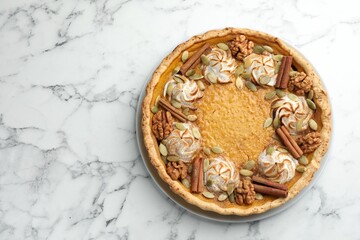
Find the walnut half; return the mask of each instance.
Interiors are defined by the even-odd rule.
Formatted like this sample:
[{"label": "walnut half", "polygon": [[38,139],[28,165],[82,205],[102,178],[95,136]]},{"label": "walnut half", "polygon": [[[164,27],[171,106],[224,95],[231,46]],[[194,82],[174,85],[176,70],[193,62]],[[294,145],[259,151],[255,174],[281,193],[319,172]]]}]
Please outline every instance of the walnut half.
[{"label": "walnut half", "polygon": [[253,203],[255,200],[255,194],[254,187],[250,179],[242,179],[241,181],[240,179],[239,185],[236,189],[235,194],[235,200],[237,204],[241,205],[248,204],[248,205]]},{"label": "walnut half", "polygon": [[321,144],[321,134],[317,132],[312,132],[300,137],[299,137],[296,141],[299,146],[304,153],[310,153],[315,151]]},{"label": "walnut half", "polygon": [[296,72],[294,75],[290,76],[288,87],[289,91],[293,92],[297,95],[304,95],[311,90],[313,83],[313,81],[311,77],[306,75],[304,72]]},{"label": "walnut half", "polygon": [[171,132],[173,128],[173,119],[171,113],[167,111],[160,110],[153,116],[152,123],[152,130],[156,138],[157,139],[161,141],[162,140],[166,138]]},{"label": "walnut half", "polygon": [[248,40],[245,35],[239,35],[237,36],[236,36],[234,40],[233,40],[229,43],[229,47],[233,56],[237,59],[241,61],[247,56],[253,53],[254,44],[253,42]]},{"label": "walnut half", "polygon": [[168,162],[167,165],[166,170],[170,177],[174,180],[178,180],[179,178],[184,179],[185,179],[188,173],[188,166],[183,162],[181,161],[177,161],[179,162]]}]

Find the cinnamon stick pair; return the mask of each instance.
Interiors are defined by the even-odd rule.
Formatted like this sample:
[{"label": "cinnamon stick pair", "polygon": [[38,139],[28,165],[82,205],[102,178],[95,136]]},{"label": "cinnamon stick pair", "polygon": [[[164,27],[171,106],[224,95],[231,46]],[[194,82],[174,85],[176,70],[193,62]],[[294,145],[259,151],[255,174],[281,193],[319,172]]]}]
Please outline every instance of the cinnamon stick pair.
[{"label": "cinnamon stick pair", "polygon": [[280,68],[278,73],[276,82],[275,87],[277,88],[286,89],[289,81],[289,76],[291,68],[292,62],[292,56],[284,56],[281,63]]},{"label": "cinnamon stick pair", "polygon": [[276,129],[276,133],[277,133],[281,141],[287,148],[294,158],[298,159],[299,157],[303,155],[303,152],[298,145],[295,140],[291,137],[289,132],[288,131],[285,126],[281,126],[280,128]]},{"label": "cinnamon stick pair", "polygon": [[201,60],[200,58],[202,54],[206,54],[210,52],[211,51],[210,44],[208,43],[206,43],[196,52],[181,66],[180,71],[184,76],[189,69],[193,69],[195,68],[197,64],[199,64]]},{"label": "cinnamon stick pair", "polygon": [[180,111],[171,105],[169,102],[162,98],[160,98],[158,104],[166,110],[170,112],[172,116],[173,116],[182,122],[186,122],[187,121],[187,117]]},{"label": "cinnamon stick pair", "polygon": [[253,176],[252,179],[253,182],[260,183],[258,184],[253,183],[255,193],[256,192],[261,193],[267,195],[278,197],[286,198],[288,194],[288,189],[286,185],[277,183],[261,177],[257,176]]},{"label": "cinnamon stick pair", "polygon": [[204,159],[199,157],[198,157],[193,160],[193,166],[191,178],[191,192],[194,193],[199,193],[203,191],[203,185],[204,187],[203,178],[204,171],[203,173],[204,163]]}]

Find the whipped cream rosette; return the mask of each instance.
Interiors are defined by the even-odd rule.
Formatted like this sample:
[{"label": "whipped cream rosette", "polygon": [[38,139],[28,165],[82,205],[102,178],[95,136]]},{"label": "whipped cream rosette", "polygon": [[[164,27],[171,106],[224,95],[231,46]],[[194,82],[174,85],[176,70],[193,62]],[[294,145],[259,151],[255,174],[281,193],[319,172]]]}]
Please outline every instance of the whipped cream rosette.
[{"label": "whipped cream rosette", "polygon": [[258,159],[259,171],[263,176],[271,180],[282,184],[287,182],[291,180],[295,175],[295,171],[298,164],[297,160],[291,156],[291,154],[283,149],[279,150],[279,147],[275,146],[274,150],[271,154],[267,154],[266,148],[260,155]]},{"label": "whipped cream rosette", "polygon": [[181,161],[187,162],[191,162],[196,153],[200,150],[201,144],[201,139],[195,139],[192,129],[196,127],[189,123],[181,123],[185,130],[181,130],[175,127],[176,123],[174,123],[174,130],[170,133],[168,137],[161,142],[167,147],[168,155],[173,156],[178,156]]},{"label": "whipped cream rosette", "polygon": [[232,189],[238,186],[239,180],[239,172],[236,168],[234,163],[225,157],[219,156],[220,157],[213,158],[209,160],[209,166],[204,175],[206,184],[209,191],[214,192],[227,192],[230,185],[232,185]]},{"label": "whipped cream rosette", "polygon": [[217,78],[217,82],[222,83],[227,83],[231,81],[234,75],[233,74],[236,68],[236,63],[235,59],[231,56],[230,52],[222,50],[222,49],[216,47],[215,46],[207,56],[209,58],[210,62],[209,66],[203,65],[202,64],[203,74],[208,81],[207,77],[209,73],[214,73]]},{"label": "whipped cream rosette", "polygon": [[255,83],[260,85],[260,79],[265,76],[269,76],[270,80],[266,85],[271,86],[275,86],[276,82],[277,75],[275,72],[275,62],[273,59],[271,54],[266,55],[262,55],[256,54],[253,53],[245,58],[244,61],[244,65],[245,71],[251,74],[251,81]]},{"label": "whipped cream rosette", "polygon": [[[285,96],[276,100],[272,102],[273,114],[273,118],[279,118],[280,122],[289,130],[290,134],[295,135],[299,130],[302,131],[306,130],[309,126],[309,121],[313,115],[313,110],[309,108],[305,98],[301,96],[291,99],[286,94]],[[301,124],[301,129],[296,129],[296,123]]]}]

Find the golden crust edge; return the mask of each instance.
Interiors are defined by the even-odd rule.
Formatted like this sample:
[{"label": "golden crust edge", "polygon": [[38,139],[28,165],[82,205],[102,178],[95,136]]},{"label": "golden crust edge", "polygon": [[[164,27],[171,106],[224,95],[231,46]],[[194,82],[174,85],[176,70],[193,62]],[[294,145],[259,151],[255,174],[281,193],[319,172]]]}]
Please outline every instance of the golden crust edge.
[{"label": "golden crust edge", "polygon": [[[172,191],[180,196],[187,202],[207,211],[212,211],[224,215],[234,215],[245,216],[262,213],[279,206],[290,200],[295,196],[306,186],[311,182],[316,171],[319,169],[321,160],[328,148],[330,139],[331,127],[331,110],[327,94],[321,83],[319,76],[315,72],[313,68],[301,54],[278,38],[265,33],[254,30],[235,28],[227,28],[220,30],[212,30],[202,34],[194,36],[187,41],[178,45],[167,57],[165,57],[156,70],[146,88],[146,94],[142,106],[143,119],[142,117],[142,127],[144,138],[145,146],[149,154],[150,161],[157,171],[162,180],[166,182]],[[256,206],[245,209],[235,207],[223,208],[214,203],[206,202],[189,192],[185,190],[179,181],[173,181],[168,175],[164,164],[155,145],[156,141],[151,132],[151,117],[150,105],[153,95],[153,90],[158,82],[162,74],[176,57],[180,55],[182,51],[196,43],[217,37],[223,37],[230,34],[243,34],[252,36],[256,38],[260,38],[270,43],[278,44],[284,50],[293,56],[295,62],[303,68],[306,73],[314,77],[313,87],[315,95],[315,102],[322,111],[321,119],[323,127],[321,131],[322,144],[314,153],[311,163],[307,166],[308,170],[303,175],[292,187],[287,198],[279,198],[260,206]]]}]

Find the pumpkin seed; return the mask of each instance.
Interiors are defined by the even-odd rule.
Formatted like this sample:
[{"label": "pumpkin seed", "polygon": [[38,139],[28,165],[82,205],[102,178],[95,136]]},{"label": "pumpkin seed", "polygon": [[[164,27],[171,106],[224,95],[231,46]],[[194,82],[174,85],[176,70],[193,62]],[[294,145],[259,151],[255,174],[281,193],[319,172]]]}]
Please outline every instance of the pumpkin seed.
[{"label": "pumpkin seed", "polygon": [[300,166],[297,166],[296,170],[301,173],[303,173],[308,169],[304,166],[302,165],[298,165]]},{"label": "pumpkin seed", "polygon": [[200,56],[202,64],[206,65],[206,66],[210,65],[210,60],[207,56],[203,54],[202,56],[201,54],[201,58]]},{"label": "pumpkin seed", "polygon": [[301,132],[302,130],[303,121],[302,120],[298,120],[296,123],[296,130],[297,132]]},{"label": "pumpkin seed", "polygon": [[276,91],[276,95],[280,98],[281,98],[285,96],[285,92],[283,90],[277,89]]},{"label": "pumpkin seed", "polygon": [[223,152],[223,149],[217,146],[213,147],[212,146],[211,151],[214,153],[219,154]]},{"label": "pumpkin seed", "polygon": [[267,148],[266,153],[268,155],[272,155],[275,150],[276,149],[272,146],[271,146]]},{"label": "pumpkin seed", "polygon": [[171,96],[173,89],[175,85],[175,83],[171,82],[170,84],[169,82],[166,92],[168,96]]},{"label": "pumpkin seed", "polygon": [[188,167],[188,172],[187,170],[188,174],[190,174],[192,173],[193,166],[191,163]]},{"label": "pumpkin seed", "polygon": [[171,99],[171,102],[172,106],[173,106],[178,109],[180,109],[182,105],[181,103],[173,99],[172,101]]},{"label": "pumpkin seed", "polygon": [[200,139],[201,137],[201,136],[200,132],[198,128],[194,127],[192,130],[192,132],[194,136],[196,139]]},{"label": "pumpkin seed", "polygon": [[247,170],[252,170],[255,166],[255,161],[254,160],[250,160],[248,161],[244,164],[243,168]]},{"label": "pumpkin seed", "polygon": [[298,160],[300,164],[304,165],[308,165],[309,162],[306,156],[304,155],[302,155]]},{"label": "pumpkin seed", "polygon": [[217,46],[221,49],[225,51],[227,51],[229,48],[227,44],[223,43],[218,43]]},{"label": "pumpkin seed", "polygon": [[214,84],[217,83],[217,75],[216,77],[215,73],[211,72],[209,72],[206,76],[209,81]]},{"label": "pumpkin seed", "polygon": [[273,121],[273,119],[271,118],[267,118],[264,123],[263,126],[265,128],[269,127],[269,125],[270,127]]},{"label": "pumpkin seed", "polygon": [[202,81],[198,81],[197,83],[200,90],[203,91],[205,90],[205,86]]},{"label": "pumpkin seed", "polygon": [[242,89],[244,84],[242,78],[241,77],[237,77],[235,83],[235,84],[238,89]]},{"label": "pumpkin seed", "polygon": [[205,173],[208,169],[209,167],[209,159],[206,158],[204,161],[203,166],[204,169],[203,169]]},{"label": "pumpkin seed", "polygon": [[249,80],[251,78],[251,74],[247,72],[243,72],[241,75],[241,77],[247,80]]},{"label": "pumpkin seed", "polygon": [[276,91],[273,91],[266,93],[264,98],[266,99],[264,100],[272,100],[276,95]]},{"label": "pumpkin seed", "polygon": [[203,78],[203,75],[201,74],[196,74],[196,73],[189,78],[192,80],[199,80]]},{"label": "pumpkin seed", "polygon": [[187,118],[189,121],[193,121],[192,122],[197,120],[197,116],[195,115],[188,115]]},{"label": "pumpkin seed", "polygon": [[281,64],[281,62],[276,62],[275,65],[275,74],[277,74],[279,72]]},{"label": "pumpkin seed", "polygon": [[277,117],[275,117],[273,121],[273,127],[276,129],[280,127],[280,119]]},{"label": "pumpkin seed", "polygon": [[182,62],[184,62],[188,59],[189,53],[188,51],[184,51],[182,54],[181,58]]},{"label": "pumpkin seed", "polygon": [[249,58],[245,58],[244,61],[244,67],[245,69],[249,68],[252,64],[252,61],[251,60],[253,59]]},{"label": "pumpkin seed", "polygon": [[318,127],[318,126],[315,120],[311,119],[309,121],[309,125],[312,130],[316,131]]},{"label": "pumpkin seed", "polygon": [[258,200],[262,200],[263,199],[263,195],[259,193],[256,193],[255,195],[255,199]]},{"label": "pumpkin seed", "polygon": [[287,95],[289,98],[290,99],[294,101],[298,101],[298,98],[295,94],[289,93]]},{"label": "pumpkin seed", "polygon": [[177,74],[180,70],[180,66],[178,66],[173,69],[172,74]]},{"label": "pumpkin seed", "polygon": [[214,198],[215,197],[214,194],[207,191],[203,191],[205,192],[202,192],[202,195],[207,198],[210,199]]},{"label": "pumpkin seed", "polygon": [[246,81],[245,86],[246,84],[247,88],[254,92],[258,91],[257,90],[256,86],[250,81]]},{"label": "pumpkin seed", "polygon": [[193,76],[195,73],[195,69],[191,69],[189,70],[184,74],[188,77]]},{"label": "pumpkin seed", "polygon": [[153,107],[152,105],[151,112],[155,114],[156,113],[158,112],[158,108],[155,104]]},{"label": "pumpkin seed", "polygon": [[173,162],[181,160],[180,159],[180,157],[179,156],[171,155],[172,156],[167,156],[167,160]]},{"label": "pumpkin seed", "polygon": [[161,143],[159,145],[159,150],[162,156],[167,156],[168,154],[168,152],[166,146]]},{"label": "pumpkin seed", "polygon": [[241,76],[239,75],[242,74],[244,71],[244,65],[242,64],[240,65],[236,68],[234,75],[235,73],[235,77]]},{"label": "pumpkin seed", "polygon": [[173,78],[177,83],[182,83],[185,81],[181,78],[183,78],[181,75],[175,74],[174,73]]},{"label": "pumpkin seed", "polygon": [[289,153],[288,152],[285,148],[278,147],[280,148],[277,148],[277,151],[285,153]]},{"label": "pumpkin seed", "polygon": [[265,45],[263,47],[267,52],[272,53],[273,52],[273,48],[269,46]]},{"label": "pumpkin seed", "polygon": [[241,175],[247,177],[249,177],[253,175],[253,172],[249,170],[245,169],[241,169],[240,172]]},{"label": "pumpkin seed", "polygon": [[175,125],[176,128],[182,131],[186,129],[186,127],[184,126],[185,125],[179,122],[176,122]]},{"label": "pumpkin seed", "polygon": [[186,179],[182,179],[182,183],[185,187],[189,189],[191,185],[189,180],[185,178]]},{"label": "pumpkin seed", "polygon": [[312,90],[310,90],[307,97],[308,99],[312,100],[314,96],[314,91]]},{"label": "pumpkin seed", "polygon": [[212,183],[213,184],[212,180],[207,180],[207,181],[205,185],[209,187],[211,187]]},{"label": "pumpkin seed", "polygon": [[190,114],[190,109],[188,108],[184,108],[182,112],[187,116]]},{"label": "pumpkin seed", "polygon": [[210,154],[211,156],[211,149],[206,147],[204,147],[203,150],[204,153],[209,156]]},{"label": "pumpkin seed", "polygon": [[298,72],[296,71],[290,71],[289,74],[290,78],[291,77],[295,76]]},{"label": "pumpkin seed", "polygon": [[316,104],[310,99],[306,99],[308,105],[311,109],[316,110]]},{"label": "pumpkin seed", "polygon": [[167,161],[166,157],[161,155],[161,158],[166,165],[168,161]]},{"label": "pumpkin seed", "polygon": [[278,61],[278,62],[282,61],[283,55],[277,54],[278,55],[274,55],[272,56],[273,60]]},{"label": "pumpkin seed", "polygon": [[236,202],[235,201],[234,193],[231,193],[229,196],[229,201],[232,203]]},{"label": "pumpkin seed", "polygon": [[228,195],[232,194],[235,188],[235,184],[233,183],[229,183],[227,186],[227,193]]},{"label": "pumpkin seed", "polygon": [[283,105],[283,103],[279,101],[277,102],[276,102],[270,106],[272,107],[270,108],[273,108],[274,109],[279,107]]},{"label": "pumpkin seed", "polygon": [[220,201],[221,202],[227,199],[228,197],[228,195],[226,194],[221,194],[220,196],[219,194],[218,201]]},{"label": "pumpkin seed", "polygon": [[260,78],[260,82],[263,86],[264,85],[268,84],[271,80],[272,79],[268,76],[264,76]]},{"label": "pumpkin seed", "polygon": [[259,45],[255,45],[253,49],[253,52],[257,54],[262,54],[265,49],[261,46]]}]

